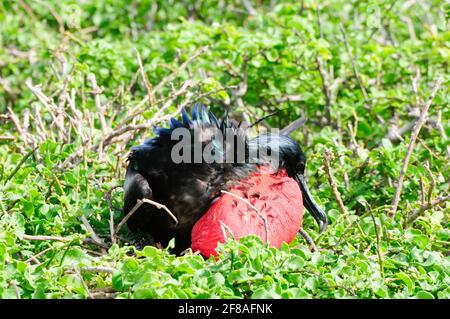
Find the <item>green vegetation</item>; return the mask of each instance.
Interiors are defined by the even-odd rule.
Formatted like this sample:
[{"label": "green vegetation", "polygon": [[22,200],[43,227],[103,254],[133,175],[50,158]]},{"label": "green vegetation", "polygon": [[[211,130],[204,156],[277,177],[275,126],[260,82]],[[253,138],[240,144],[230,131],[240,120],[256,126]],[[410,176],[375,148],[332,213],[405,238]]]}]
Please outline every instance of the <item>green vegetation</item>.
[{"label": "green vegetation", "polygon": [[[450,58],[449,6],[442,1],[347,0],[312,1],[149,1],[74,1],[0,0],[0,298],[214,298],[450,298],[449,228],[450,150],[449,64]],[[269,248],[253,236],[224,244],[219,258],[206,260],[192,252],[178,258],[154,247],[142,247],[123,226],[117,236],[111,236],[110,213],[116,229],[121,220],[122,190],[126,155],[131,146],[152,135],[151,127],[199,100],[221,115],[228,109],[235,117],[255,121],[278,110],[262,124],[280,128],[303,115],[308,121],[294,134],[308,155],[308,181],[316,199],[330,217],[331,224],[322,235],[308,213],[303,224],[320,251],[312,253],[302,236],[280,249]],[[401,188],[400,201],[393,215],[392,205],[412,134],[427,101],[432,102],[413,149]],[[329,176],[335,181],[343,203],[340,207]],[[143,63],[141,73],[137,51]],[[324,168],[328,158],[330,174]]]}]

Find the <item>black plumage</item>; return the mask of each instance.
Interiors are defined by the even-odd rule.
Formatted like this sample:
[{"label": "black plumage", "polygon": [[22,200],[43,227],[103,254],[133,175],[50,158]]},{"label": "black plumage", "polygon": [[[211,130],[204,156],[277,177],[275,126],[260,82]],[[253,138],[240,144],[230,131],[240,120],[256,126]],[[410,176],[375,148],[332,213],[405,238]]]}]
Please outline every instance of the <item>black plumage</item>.
[{"label": "black plumage", "polygon": [[[288,175],[297,179],[303,192],[307,195],[304,201],[306,207],[311,211],[322,228],[326,221],[325,215],[315,204],[310,195],[303,180],[303,176],[306,159],[298,144],[286,135],[263,135],[249,141],[244,131],[226,117],[221,122],[201,104],[193,107],[192,121],[184,109],[182,113],[182,123],[175,119],[169,120],[170,128],[155,128],[157,136],[132,149],[128,159],[129,163],[126,174],[124,190],[124,210],[126,214],[135,206],[138,199],[146,198],[165,205],[178,218],[178,224],[165,212],[149,204],[142,205],[130,218],[127,223],[130,230],[144,237],[151,243],[160,243],[165,247],[171,239],[175,237],[175,247],[173,252],[177,254],[190,247],[192,226],[208,209],[213,201],[221,195],[221,190],[226,190],[255,171],[258,165],[266,165],[269,158],[250,158],[256,149],[269,146],[271,140],[276,139],[279,144],[280,168],[286,168]],[[211,143],[214,131],[219,130],[225,135],[225,130],[232,130],[245,149],[245,162],[236,162],[236,149],[226,144],[214,143],[213,153],[219,152],[219,158],[224,159],[230,152],[234,152],[234,161],[227,163],[214,162],[210,163],[175,163],[172,159],[172,149],[179,141],[171,139],[172,133],[176,128],[186,128],[193,133],[196,129],[197,135],[192,134],[191,149],[193,150],[194,138],[201,142],[202,148]]]}]

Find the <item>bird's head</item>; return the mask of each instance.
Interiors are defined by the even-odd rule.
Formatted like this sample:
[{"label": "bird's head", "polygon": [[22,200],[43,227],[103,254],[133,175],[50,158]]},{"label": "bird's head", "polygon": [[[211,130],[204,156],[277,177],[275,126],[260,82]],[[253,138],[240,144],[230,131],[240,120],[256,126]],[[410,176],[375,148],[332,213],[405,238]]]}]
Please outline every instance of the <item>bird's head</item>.
[{"label": "bird's head", "polygon": [[[259,159],[264,164],[271,165],[274,170],[285,169],[289,177],[294,178],[297,182],[302,192],[304,206],[312,215],[319,227],[319,231],[321,232],[328,226],[328,220],[325,213],[315,201],[307,186],[305,179],[306,156],[305,155],[298,143],[288,136],[280,134],[267,134],[258,136],[254,139],[250,140],[249,144],[250,150],[258,148],[260,152],[262,148],[266,150],[258,153]],[[262,156],[262,158],[260,154],[266,154]]]}]

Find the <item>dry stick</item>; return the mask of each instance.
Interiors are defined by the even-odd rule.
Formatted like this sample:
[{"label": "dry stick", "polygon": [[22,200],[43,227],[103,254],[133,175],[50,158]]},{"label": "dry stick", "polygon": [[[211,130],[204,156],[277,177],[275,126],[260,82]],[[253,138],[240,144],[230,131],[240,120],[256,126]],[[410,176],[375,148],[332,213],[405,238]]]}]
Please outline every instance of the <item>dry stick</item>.
[{"label": "dry stick", "polygon": [[15,140],[15,137],[13,136],[4,135],[0,135],[0,140],[8,141]]},{"label": "dry stick", "polygon": [[[65,121],[65,115],[67,115],[66,110],[65,112],[65,107],[67,100],[67,90],[70,79],[70,75],[67,75],[63,83],[63,87],[61,92],[59,96],[59,102],[57,108],[57,120],[60,124],[60,126],[66,128]],[[70,131],[68,132],[58,132],[59,134],[59,140],[62,141],[66,136],[66,142],[70,144]]]},{"label": "dry stick", "polygon": [[423,205],[418,209],[413,211],[413,212],[410,216],[407,221],[407,223],[411,223],[412,222],[420,216],[426,211],[434,207],[450,201],[450,195],[446,195],[448,196],[440,197]]},{"label": "dry stick", "polygon": [[22,0],[18,0],[18,2],[32,19],[34,20],[38,20],[37,19],[33,11],[27,3],[26,3]]},{"label": "dry stick", "polygon": [[[447,136],[444,128],[442,122],[442,110],[439,110],[438,113],[436,124],[437,127],[440,133],[443,140],[446,141],[447,141]],[[450,146],[449,144],[446,148],[447,155],[450,159]]]},{"label": "dry stick", "polygon": [[373,213],[372,209],[370,205],[368,205],[369,210],[374,226],[375,233],[376,237],[377,245],[377,251],[378,259],[380,270],[380,274],[383,279],[384,277],[384,270],[383,261],[382,257],[380,244],[381,242],[380,235],[378,231],[378,226],[376,222],[375,217]]},{"label": "dry stick", "polygon": [[364,86],[363,85],[361,80],[359,74],[355,59],[352,53],[350,45],[348,41],[347,36],[342,24],[340,22],[339,26],[342,34],[343,34],[344,40],[345,45],[352,63],[354,73],[361,91],[363,95],[365,101],[368,106],[370,102],[366,91]]},{"label": "dry stick", "polygon": [[[130,131],[143,130],[150,128],[163,119],[156,118],[156,114],[149,122],[138,125],[133,125],[121,126],[109,134],[98,144],[90,148],[95,151],[96,151],[109,145],[115,137],[122,135]],[[208,46],[204,46],[197,51],[183,63],[174,71],[158,83],[154,88],[153,92],[157,92],[167,83],[177,76],[177,74],[183,70],[194,60],[199,56],[208,50]],[[189,87],[195,82],[192,81],[186,81],[181,89],[168,99],[173,99],[186,92]],[[72,162],[77,157],[81,155],[82,149],[80,149],[66,159],[66,161],[60,166],[63,167]],[[189,102],[189,100],[183,102],[178,109],[172,116],[179,113],[182,107],[186,106]],[[139,104],[140,105],[145,104],[149,98],[147,94]],[[157,115],[159,115],[166,110],[162,108],[158,111]],[[166,103],[166,108],[171,105]]]},{"label": "dry stick", "polygon": [[62,35],[65,32],[64,21],[56,12],[52,7],[50,4],[46,3],[46,1],[37,0],[35,1],[47,8],[51,14],[57,22],[59,26],[59,31]]},{"label": "dry stick", "polygon": [[265,231],[265,241],[268,246],[269,244],[269,238],[268,223],[266,217],[262,215],[256,207],[247,200],[237,195],[227,191],[223,190],[221,190],[221,192],[229,195],[241,200],[242,201],[251,207],[262,220],[264,225]]},{"label": "dry stick", "polygon": [[115,269],[114,268],[106,267],[88,266],[87,266],[80,268],[81,272],[97,272],[113,274],[115,271]]},{"label": "dry stick", "polygon": [[148,102],[149,100],[149,106],[151,107],[155,104],[155,99],[153,89],[151,83],[150,83],[146,73],[145,73],[141,57],[137,48],[134,48],[137,57],[139,68],[143,81],[145,87],[147,92],[147,96],[149,97]]},{"label": "dry stick", "polygon": [[257,15],[257,12],[253,7],[250,1],[246,0],[242,0],[242,3],[246,9],[248,14],[251,16],[253,16]]},{"label": "dry stick", "polygon": [[421,115],[417,121],[413,131],[411,135],[410,143],[409,143],[406,155],[404,159],[402,167],[398,181],[394,197],[392,203],[392,207],[390,215],[393,219],[395,215],[398,207],[398,206],[402,189],[403,182],[408,166],[411,155],[414,148],[415,142],[422,127],[425,122],[427,114],[432,102],[434,97],[439,89],[442,82],[442,78],[439,78],[434,84],[430,95],[427,101],[425,102],[421,111]]},{"label": "dry stick", "polygon": [[41,265],[41,263],[35,256],[31,255],[29,259],[33,260],[37,265]]},{"label": "dry stick", "polygon": [[20,293],[17,285],[17,281],[15,280],[13,280],[10,282],[13,288],[15,293],[16,299],[21,299]]},{"label": "dry stick", "polygon": [[222,232],[223,235],[225,240],[227,240],[229,235],[233,240],[235,239],[234,235],[229,227],[221,220],[219,220],[219,222]]},{"label": "dry stick", "polygon": [[24,240],[41,241],[56,241],[67,242],[72,241],[70,240],[72,239],[63,237],[55,236],[37,235],[28,235],[24,234],[23,237]]},{"label": "dry stick", "polygon": [[115,299],[115,297],[120,293],[116,292],[112,292],[110,293],[104,292],[91,292],[92,298],[93,299]]},{"label": "dry stick", "polygon": [[318,25],[320,38],[323,38],[323,31],[321,17],[320,12],[320,8],[318,5],[316,11],[317,15]]},{"label": "dry stick", "polygon": [[[83,224],[89,232],[90,236],[95,243],[99,244],[100,247],[105,246],[106,246],[104,242],[101,239],[96,233],[85,216],[83,214],[80,218]],[[106,253],[106,249],[102,248],[102,252]]]},{"label": "dry stick", "polygon": [[340,192],[337,188],[337,185],[333,176],[331,170],[330,166],[331,152],[327,150],[325,153],[324,162],[324,166],[328,179],[330,185],[335,198],[338,204],[339,209],[343,215],[340,217],[347,216],[349,213],[347,209],[343,203]]},{"label": "dry stick", "polygon": [[41,116],[40,110],[36,104],[33,107],[34,112],[35,124],[35,128],[37,133],[41,140],[42,141],[46,141],[44,140],[48,139],[48,135],[45,128],[44,123]]},{"label": "dry stick", "polygon": [[113,138],[120,136],[127,132],[132,131],[149,129],[159,121],[162,119],[160,117],[164,111],[171,105],[173,101],[176,97],[181,95],[187,91],[187,89],[193,85],[193,82],[188,80],[183,85],[174,95],[174,97],[169,99],[158,111],[153,117],[153,118],[146,123],[137,125],[127,125],[115,130],[105,137],[103,141],[103,145],[106,146],[110,144]]},{"label": "dry stick", "polygon": [[90,299],[93,299],[93,296],[90,291],[88,286],[80,272],[77,268],[78,267],[74,267],[74,271],[80,279],[81,282],[88,295],[89,300]]},{"label": "dry stick", "polygon": [[102,108],[100,98],[100,94],[102,91],[97,85],[96,78],[94,74],[90,73],[88,76],[88,78],[91,82],[93,92],[96,108],[99,118],[102,130],[104,134],[107,134],[108,129],[107,128],[104,112],[104,109]]},{"label": "dry stick", "polygon": [[332,92],[329,86],[327,73],[326,72],[324,62],[318,57],[317,56],[316,60],[318,67],[319,72],[322,80],[322,91],[325,97],[326,101],[326,105],[325,107],[328,124],[331,124],[331,100]]},{"label": "dry stick", "polygon": [[[326,101],[325,111],[328,123],[329,124],[331,124],[331,99],[332,93],[330,89],[329,84],[328,77],[326,69],[326,65],[319,56],[318,57],[317,55],[316,60],[318,67],[319,72],[322,80],[322,90],[325,97]],[[316,10],[318,23],[319,31],[320,38],[323,38],[323,31],[321,17],[320,12],[320,8],[318,5]]]},{"label": "dry stick", "polygon": [[58,112],[58,108],[52,100],[52,99],[45,95],[39,87],[33,85],[31,79],[28,79],[25,83],[26,85],[30,90],[37,98],[47,110],[51,116],[53,121],[56,125],[58,128],[60,133],[61,133],[65,136],[66,134],[64,125],[58,118],[54,111]]},{"label": "dry stick", "polygon": [[47,248],[35,255],[26,260],[25,263],[28,263],[32,261],[32,260],[35,261],[37,260],[39,262],[38,258],[43,255],[47,252],[53,249],[55,247],[49,247]]},{"label": "dry stick", "polygon": [[316,245],[313,240],[306,231],[302,228],[300,228],[299,232],[302,236],[307,242],[310,246],[311,252],[317,252],[318,250],[316,246]]},{"label": "dry stick", "polygon": [[14,125],[15,125],[16,129],[18,132],[24,139],[25,144],[28,144],[28,140],[27,135],[24,129],[23,129],[17,116],[14,112],[10,107],[8,107],[8,111],[10,114],[9,116]]},{"label": "dry stick", "polygon": [[424,206],[425,204],[425,190],[423,181],[423,177],[421,176],[420,175],[419,182],[421,190],[421,206]]},{"label": "dry stick", "polygon": [[[380,25],[383,25],[384,23],[384,21],[390,12],[393,8],[396,3],[396,1],[394,1],[387,10],[385,10],[383,15],[380,20]],[[372,38],[379,28],[374,28],[374,29],[366,41],[367,42],[369,42]]]},{"label": "dry stick", "polygon": [[[166,77],[155,86],[154,91],[155,92],[159,91],[166,83],[172,81],[178,73],[185,69],[189,64],[199,56],[204,53],[208,50],[208,46],[204,46],[198,50],[183,63],[174,71]],[[145,97],[148,98],[148,96]]]},{"label": "dry stick", "polygon": [[[164,78],[155,86],[153,90],[153,94],[158,91],[167,83],[173,79],[179,72],[183,70],[194,60],[209,49],[206,45],[197,51],[176,69],[170,74]],[[134,108],[132,114],[126,117],[125,120],[120,123],[122,124],[128,122],[129,120],[142,113],[143,111],[134,112],[135,109],[138,109],[147,102],[150,97],[147,94],[142,101]],[[140,72],[140,69],[135,75],[134,81],[136,82],[137,76]],[[164,102],[161,100],[154,103],[158,104]],[[128,91],[132,88],[129,86],[127,90]],[[172,95],[176,98],[178,96],[175,94]],[[169,97],[170,98],[173,96]]]},{"label": "dry stick", "polygon": [[174,221],[176,225],[178,224],[178,220],[174,214],[164,205],[154,201],[145,198],[141,199],[138,199],[136,204],[130,211],[121,221],[116,228],[115,233],[116,237],[118,233],[122,227],[129,219],[140,207],[142,204],[147,203],[152,205],[159,209],[162,209],[167,212],[167,213]]},{"label": "dry stick", "polygon": [[430,169],[430,166],[428,161],[427,160],[424,166],[427,171],[428,174],[431,181],[431,184],[428,191],[427,197],[427,201],[428,203],[431,202],[433,192],[436,186],[436,183],[433,175]]},{"label": "dry stick", "polygon": [[112,191],[120,187],[121,186],[117,185],[115,186],[114,186],[105,194],[104,199],[107,201],[110,212],[110,218],[109,222],[110,230],[110,235],[111,241],[114,245],[116,241],[116,240],[114,228],[114,208],[111,201],[111,197]]}]

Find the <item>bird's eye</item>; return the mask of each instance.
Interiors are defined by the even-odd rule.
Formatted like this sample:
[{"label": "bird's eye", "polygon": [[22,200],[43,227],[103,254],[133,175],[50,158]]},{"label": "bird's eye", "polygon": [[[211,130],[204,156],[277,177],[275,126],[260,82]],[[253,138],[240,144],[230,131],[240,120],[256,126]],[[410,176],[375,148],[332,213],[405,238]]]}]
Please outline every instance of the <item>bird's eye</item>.
[{"label": "bird's eye", "polygon": [[297,171],[303,173],[305,170],[305,163],[301,162],[299,162],[296,166]]}]

